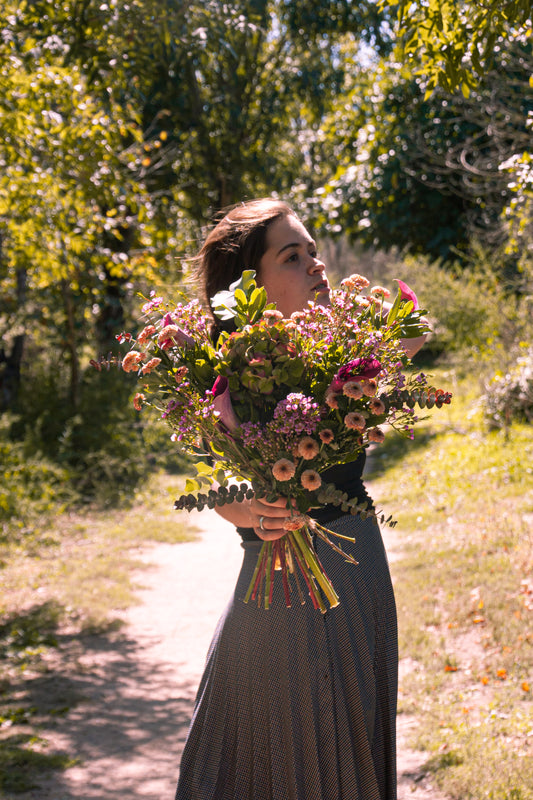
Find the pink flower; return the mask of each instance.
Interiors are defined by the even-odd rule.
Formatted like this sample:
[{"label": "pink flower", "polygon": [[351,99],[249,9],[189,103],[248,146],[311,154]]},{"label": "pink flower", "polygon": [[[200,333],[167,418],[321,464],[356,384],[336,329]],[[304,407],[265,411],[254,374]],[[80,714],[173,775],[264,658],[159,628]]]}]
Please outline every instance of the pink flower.
[{"label": "pink flower", "polygon": [[327,444],[331,443],[334,439],[334,434],[332,430],[328,428],[327,428],[320,431],[319,432],[319,436],[322,442],[326,444]]},{"label": "pink flower", "polygon": [[151,373],[161,362],[161,359],[157,358],[151,358],[147,363],[143,365],[141,371],[143,375]]},{"label": "pink flower", "polygon": [[414,309],[418,309],[419,305],[416,294],[414,292],[408,285],[399,279],[395,279],[398,284],[401,294],[403,300],[408,300],[413,301]]},{"label": "pink flower", "polygon": [[235,413],[231,402],[231,398],[228,385],[228,379],[222,376],[218,376],[211,391],[213,398],[213,405],[216,413],[218,414],[220,422],[222,422],[229,431],[233,431],[238,427],[240,423]]},{"label": "pink flower", "polygon": [[363,392],[359,383],[355,381],[347,381],[342,388],[343,394],[354,400],[360,400],[363,396]]},{"label": "pink flower", "polygon": [[362,414],[355,412],[349,412],[344,418],[344,422],[346,426],[350,429],[354,430],[363,431],[366,426],[366,422],[365,418]]},{"label": "pink flower", "polygon": [[305,435],[298,443],[298,452],[300,456],[306,460],[311,460],[318,454],[320,449],[318,443],[311,437]]},{"label": "pink flower", "polygon": [[127,372],[137,371],[139,365],[142,360],[142,355],[139,351],[132,350],[125,355],[122,361],[122,369]]},{"label": "pink flower", "polygon": [[373,414],[377,415],[381,415],[385,413],[386,409],[383,401],[378,398],[375,398],[370,401],[369,406]]},{"label": "pink flower", "polygon": [[379,427],[375,427],[368,431],[368,437],[369,441],[377,443],[381,443],[384,441],[385,435]]},{"label": "pink flower", "polygon": [[159,335],[157,341],[158,345],[161,349],[166,350],[175,345],[186,346],[194,346],[194,339],[184,332],[179,326],[173,324],[169,324],[164,326]]},{"label": "pink flower", "polygon": [[333,391],[328,391],[326,394],[325,401],[329,408],[333,409],[337,409],[338,407],[337,393]]},{"label": "pink flower", "polygon": [[301,476],[301,483],[304,488],[310,491],[313,491],[319,488],[322,482],[320,475],[315,470],[309,469],[303,472]]},{"label": "pink flower", "polygon": [[295,464],[286,458],[280,458],[272,467],[272,473],[275,479],[279,481],[286,481],[291,479],[295,473]]},{"label": "pink flower", "polygon": [[357,358],[340,368],[328,390],[328,391],[339,392],[348,381],[355,381],[364,378],[373,378],[378,375],[382,368],[381,363],[375,359],[362,357],[364,358]]},{"label": "pink flower", "polygon": [[378,387],[377,383],[374,379],[370,378],[371,379],[364,379],[361,383],[361,388],[364,395],[368,397],[373,397],[376,395]]}]

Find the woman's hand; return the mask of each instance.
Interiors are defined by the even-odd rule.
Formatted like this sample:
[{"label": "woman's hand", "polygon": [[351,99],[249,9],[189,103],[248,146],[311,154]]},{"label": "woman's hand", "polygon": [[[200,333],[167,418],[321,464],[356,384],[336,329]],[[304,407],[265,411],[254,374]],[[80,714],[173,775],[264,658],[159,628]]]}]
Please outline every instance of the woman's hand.
[{"label": "woman's hand", "polygon": [[258,537],[265,541],[273,541],[279,539],[287,533],[283,526],[284,520],[291,514],[287,506],[287,498],[280,497],[272,503],[268,502],[264,499],[254,498],[250,501],[250,513],[252,520],[252,527]]},{"label": "woman's hand", "polygon": [[237,527],[252,528],[260,539],[267,541],[272,541],[280,538],[287,533],[283,526],[283,521],[291,515],[287,505],[287,498],[280,497],[272,503],[256,497],[249,500],[215,507],[218,514]]}]

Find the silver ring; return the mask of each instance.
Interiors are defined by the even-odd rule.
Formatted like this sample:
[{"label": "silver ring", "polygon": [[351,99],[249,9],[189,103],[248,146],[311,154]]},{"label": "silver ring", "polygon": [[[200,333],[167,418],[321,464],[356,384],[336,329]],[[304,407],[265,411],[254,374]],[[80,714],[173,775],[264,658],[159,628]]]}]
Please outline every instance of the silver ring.
[{"label": "silver ring", "polygon": [[263,524],[264,520],[264,516],[260,516],[259,519],[259,527],[261,531],[264,531],[265,529]]}]

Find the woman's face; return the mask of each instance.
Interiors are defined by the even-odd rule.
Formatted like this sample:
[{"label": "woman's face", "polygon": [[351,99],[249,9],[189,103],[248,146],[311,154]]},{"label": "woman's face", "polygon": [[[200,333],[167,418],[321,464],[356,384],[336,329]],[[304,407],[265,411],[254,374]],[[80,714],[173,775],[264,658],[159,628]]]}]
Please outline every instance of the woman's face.
[{"label": "woman's face", "polygon": [[259,281],[265,289],[269,302],[274,302],[285,318],[294,312],[306,308],[309,301],[328,306],[330,289],[325,273],[325,264],[317,257],[316,245],[300,220],[290,215],[278,219],[268,227],[266,239],[266,249],[259,265]]}]

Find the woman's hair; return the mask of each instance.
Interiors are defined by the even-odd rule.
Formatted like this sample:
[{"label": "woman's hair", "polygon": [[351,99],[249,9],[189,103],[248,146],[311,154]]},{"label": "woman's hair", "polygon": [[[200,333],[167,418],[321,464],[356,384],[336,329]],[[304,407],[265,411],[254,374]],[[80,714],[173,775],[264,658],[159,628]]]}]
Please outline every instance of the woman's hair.
[{"label": "woman's hair", "polygon": [[231,283],[237,280],[245,269],[252,269],[258,272],[261,259],[266,250],[266,236],[269,226],[278,219],[291,215],[296,216],[293,210],[284,202],[269,198],[265,198],[242,203],[221,212],[222,217],[208,235],[197,257],[196,275],[201,285],[202,299],[210,307],[210,298],[220,290],[227,289]]}]

